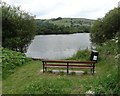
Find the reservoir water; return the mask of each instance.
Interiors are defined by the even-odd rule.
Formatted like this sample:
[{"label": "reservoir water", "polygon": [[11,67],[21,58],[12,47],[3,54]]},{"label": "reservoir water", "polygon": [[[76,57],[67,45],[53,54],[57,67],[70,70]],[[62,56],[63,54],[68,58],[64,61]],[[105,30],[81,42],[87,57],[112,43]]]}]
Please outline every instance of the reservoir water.
[{"label": "reservoir water", "polygon": [[64,59],[70,57],[77,52],[77,50],[89,49],[91,45],[89,33],[78,33],[74,34],[60,35],[39,35],[35,36],[34,40],[32,42],[28,48],[26,55],[28,57],[34,58],[45,59]]}]

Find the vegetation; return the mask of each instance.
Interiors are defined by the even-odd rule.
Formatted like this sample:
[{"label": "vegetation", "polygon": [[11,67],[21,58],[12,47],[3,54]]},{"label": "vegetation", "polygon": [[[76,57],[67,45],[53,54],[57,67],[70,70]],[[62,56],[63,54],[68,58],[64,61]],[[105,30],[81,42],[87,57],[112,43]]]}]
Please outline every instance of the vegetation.
[{"label": "vegetation", "polygon": [[[120,83],[119,78],[120,80],[119,72],[118,72],[120,68],[118,64],[118,60],[120,57],[120,52],[118,48],[120,42],[118,36],[120,36],[119,21],[117,18],[120,15],[119,8],[116,8],[108,12],[104,18],[100,19],[97,20],[92,27],[91,36],[93,42],[101,45],[96,45],[99,53],[99,59],[97,63],[96,62],[96,66],[95,71],[97,72],[93,75],[89,74],[75,75],[70,75],[68,76],[64,74],[60,74],[42,73],[42,62],[38,60],[37,61],[26,58],[25,55],[19,52],[15,52],[19,51],[23,52],[25,47],[30,41],[33,37],[35,33],[34,28],[34,18],[27,13],[23,11],[22,10],[21,12],[19,8],[9,6],[4,3],[2,6],[3,15],[3,46],[9,48],[9,49],[4,49],[5,48],[2,49],[3,55],[0,54],[2,58],[3,83],[3,94],[59,94],[57,95],[66,94],[96,94],[94,95],[103,94],[114,94],[119,96],[120,94]],[[42,20],[37,20],[36,22],[38,29],[36,30],[42,34],[48,34],[48,32],[50,32],[55,33],[51,30],[60,30],[60,32],[63,32],[63,28],[71,33],[76,32],[78,31],[73,30],[75,31],[69,31],[70,29],[69,28],[75,29],[73,27],[75,23],[74,22],[73,18],[70,19],[69,26],[66,26],[62,27],[63,18],[59,17],[59,18],[46,21],[46,20],[40,21]],[[67,59],[80,60],[89,60],[90,52],[89,50],[85,50],[83,51],[79,51],[72,57]],[[56,25],[53,23],[57,23],[55,22],[59,22],[58,24],[61,22],[61,25]],[[17,51],[14,51],[8,50],[11,49]],[[68,23],[68,21],[65,22]]]},{"label": "vegetation", "polygon": [[85,50],[79,50],[71,57],[66,59],[69,60],[90,60],[90,54],[91,54],[89,50],[87,49]]},{"label": "vegetation", "polygon": [[56,18],[52,19],[44,20],[37,19],[36,21],[37,29],[37,34],[64,34],[79,33],[86,33],[84,32],[89,33],[90,31],[91,25],[93,24],[94,20],[85,19],[81,18],[65,18],[57,17],[59,18],[54,19]]},{"label": "vegetation", "polygon": [[106,17],[96,20],[97,21],[93,24],[91,34],[91,38],[92,42],[99,44],[105,42],[107,40],[109,40],[115,37],[116,35],[118,38],[118,34],[120,31],[120,18],[119,20],[120,14],[120,8],[118,7],[119,8],[115,8],[109,11],[105,16]]},{"label": "vegetation", "polygon": [[[102,47],[100,46],[97,47],[97,50],[100,52],[98,64],[97,62],[96,67],[95,71],[96,71],[95,75],[88,74],[78,75],[70,75],[68,76],[64,74],[60,74],[46,73],[43,74],[41,70],[42,70],[42,62],[40,61],[31,61],[30,65],[26,63],[26,64],[22,66],[17,68],[17,70],[7,78],[3,80],[3,94],[59,94],[85,94],[89,91],[95,94],[116,94],[120,93],[119,89],[119,85],[120,85],[117,73],[117,66],[118,68],[116,55],[117,53],[117,43],[114,42],[117,40],[112,40],[110,41],[105,43]],[[86,51],[81,53],[84,55],[84,58],[89,58],[86,56],[91,55]],[[77,60],[81,60],[82,56],[82,55],[78,53],[81,51],[78,51],[77,55],[79,54],[81,58],[75,59]]]},{"label": "vegetation", "polygon": [[6,78],[10,75],[13,74],[16,68],[21,66],[25,64],[25,63],[29,63],[30,59],[26,58],[27,57],[23,54],[22,53],[13,51],[6,49],[3,48],[2,51],[2,69],[3,75],[2,75],[4,80]]},{"label": "vegetation", "polygon": [[16,51],[25,52],[26,50],[26,48],[29,44],[33,38],[35,34],[35,23],[34,16],[32,16],[28,13],[24,11],[22,11],[21,12],[20,7],[16,7],[5,4],[7,3],[2,2],[2,7],[1,5],[2,11],[2,46]]}]

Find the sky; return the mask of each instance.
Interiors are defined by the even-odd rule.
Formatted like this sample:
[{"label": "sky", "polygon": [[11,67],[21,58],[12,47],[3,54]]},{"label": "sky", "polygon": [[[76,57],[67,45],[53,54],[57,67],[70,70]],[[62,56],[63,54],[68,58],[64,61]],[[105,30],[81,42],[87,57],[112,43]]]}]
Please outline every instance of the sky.
[{"label": "sky", "polygon": [[107,12],[112,9],[116,7],[118,7],[118,3],[120,0],[2,0],[4,1],[8,4],[10,5],[19,6],[21,7],[21,10],[25,10],[25,11],[30,13],[36,16],[37,19],[48,19],[60,17],[64,18],[64,17],[68,18],[66,17],[75,18],[80,18],[95,19],[104,17]]}]

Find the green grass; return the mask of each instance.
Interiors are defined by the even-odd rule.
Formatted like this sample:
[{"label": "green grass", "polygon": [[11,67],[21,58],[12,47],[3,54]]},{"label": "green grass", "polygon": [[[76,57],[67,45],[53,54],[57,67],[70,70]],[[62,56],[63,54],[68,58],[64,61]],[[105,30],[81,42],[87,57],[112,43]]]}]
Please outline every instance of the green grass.
[{"label": "green grass", "polygon": [[[99,92],[99,91],[103,90],[104,93],[106,91],[103,86],[100,90],[98,86],[100,81],[102,81],[103,85],[104,83],[105,82],[103,78],[104,78],[110,74],[110,73],[114,72],[114,70],[110,72],[110,67],[104,70],[102,69],[108,67],[107,65],[103,65],[103,67],[98,67],[102,65],[97,65],[96,70],[97,73],[94,75],[87,74],[85,75],[65,75],[49,73],[43,73],[39,71],[42,69],[42,62],[40,61],[33,61],[29,64],[27,64],[21,67],[16,69],[16,72],[8,77],[7,79],[3,80],[3,93],[6,94],[61,94],[59,93],[64,94],[83,94],[87,91],[90,90]],[[110,76],[108,79],[110,78],[111,80]],[[100,64],[99,62],[98,64]]]},{"label": "green grass", "polygon": [[[76,92],[80,93],[80,92],[84,93],[85,91],[84,86],[80,84],[82,84],[84,82],[89,83],[88,78],[91,79],[93,78],[93,75],[80,76],[74,75],[75,76],[71,75],[67,76],[68,75],[62,75],[47,73],[43,73],[39,71],[42,69],[42,63],[39,61],[32,61],[31,64],[29,64],[25,65],[20,68],[17,68],[15,73],[10,76],[5,80],[3,80],[3,93],[8,94],[18,94],[22,93],[26,94],[31,93],[31,94],[44,93],[76,93]],[[82,90],[78,90],[78,86],[79,84],[79,89],[81,89]]]},{"label": "green grass", "polygon": [[[117,59],[115,59],[116,53],[117,55],[115,47],[112,47],[113,46],[115,46],[113,42],[109,42],[109,44],[102,46],[103,47],[98,47],[99,53],[100,51],[100,55],[99,57],[100,59],[96,65],[95,72],[96,70],[96,74],[92,75],[91,74],[73,75],[59,74],[47,73],[43,73],[39,70],[42,70],[42,62],[40,61],[31,61],[29,65],[29,63],[15,69],[15,72],[12,74],[7,78],[3,80],[3,94],[85,94],[87,90],[88,91],[90,90],[96,93],[97,94],[103,93],[110,94],[116,94],[119,92],[120,92],[118,88],[119,88],[119,83],[117,77]],[[81,51],[80,53],[78,50],[77,56],[79,52],[80,58],[81,56],[88,58],[85,56],[87,55],[80,55],[81,52],[83,53],[81,54],[86,54],[90,53],[86,51]],[[112,46],[109,48],[106,47],[110,45]],[[79,58],[78,58],[79,61],[81,59]],[[109,53],[109,55],[107,54],[105,53]],[[75,58],[75,54],[73,57]],[[115,49],[114,51],[113,48]]]}]

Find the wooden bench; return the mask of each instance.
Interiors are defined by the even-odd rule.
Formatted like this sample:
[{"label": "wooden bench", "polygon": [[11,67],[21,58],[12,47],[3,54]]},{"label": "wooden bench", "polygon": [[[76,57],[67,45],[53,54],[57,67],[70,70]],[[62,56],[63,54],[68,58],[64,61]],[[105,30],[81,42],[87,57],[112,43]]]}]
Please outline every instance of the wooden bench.
[{"label": "wooden bench", "polygon": [[67,74],[69,74],[69,69],[72,68],[88,69],[91,69],[91,73],[93,73],[94,75],[95,63],[97,62],[93,61],[82,61],[68,60],[42,60],[43,64],[43,74],[46,70],[47,72],[47,68],[66,68],[67,70]]}]

